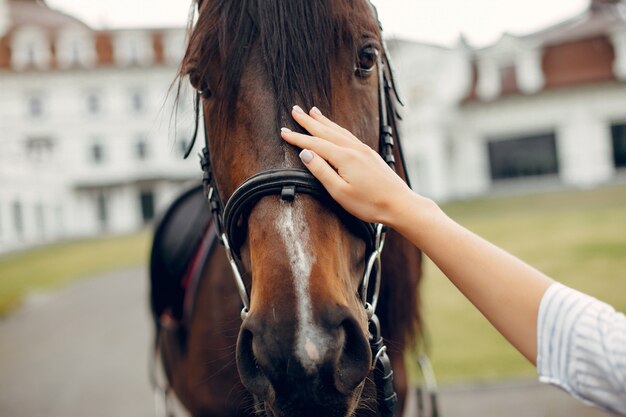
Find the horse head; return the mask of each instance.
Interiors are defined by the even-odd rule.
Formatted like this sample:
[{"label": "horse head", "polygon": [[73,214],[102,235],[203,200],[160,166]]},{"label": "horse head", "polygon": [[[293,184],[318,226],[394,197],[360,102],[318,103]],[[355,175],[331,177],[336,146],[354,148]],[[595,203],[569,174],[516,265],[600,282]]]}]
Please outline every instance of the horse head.
[{"label": "horse head", "polygon": [[[383,47],[375,12],[367,0],[204,0],[192,33],[181,71],[188,76],[200,95],[215,190],[225,203],[241,184],[257,174],[274,170],[303,169],[296,149],[280,140],[279,129],[283,126],[298,130],[290,115],[293,103],[307,109],[315,105],[376,150],[379,145],[379,81],[376,70]],[[336,205],[313,195],[299,193],[286,199],[276,194],[259,197],[234,219],[238,237],[237,242],[231,242],[244,275],[245,291],[250,295],[249,308],[242,324],[237,345],[237,363],[241,380],[246,388],[264,403],[268,414],[276,416],[349,416],[362,404],[361,394],[367,387],[372,366],[372,354],[368,338],[368,318],[359,292],[368,257],[366,239]]]}]

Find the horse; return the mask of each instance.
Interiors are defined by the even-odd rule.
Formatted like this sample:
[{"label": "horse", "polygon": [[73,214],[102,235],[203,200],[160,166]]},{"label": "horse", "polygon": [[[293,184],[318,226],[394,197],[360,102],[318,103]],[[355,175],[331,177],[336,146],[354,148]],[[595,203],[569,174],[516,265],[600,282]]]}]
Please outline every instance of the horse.
[{"label": "horse", "polygon": [[188,78],[197,92],[197,118],[204,120],[205,148],[201,156],[204,183],[185,190],[163,215],[156,228],[151,255],[151,307],[155,328],[155,351],[165,373],[166,387],[193,417],[238,417],[260,415],[279,417],[336,416],[402,416],[411,390],[404,352],[413,347],[421,332],[418,288],[421,276],[421,252],[395,231],[361,222],[342,210],[302,166],[297,149],[281,140],[278,131],[283,126],[302,132],[289,115],[292,104],[317,108],[383,155],[402,178],[409,181],[395,131],[399,101],[374,7],[366,0],[198,0],[198,18],[192,29],[178,76]]}]

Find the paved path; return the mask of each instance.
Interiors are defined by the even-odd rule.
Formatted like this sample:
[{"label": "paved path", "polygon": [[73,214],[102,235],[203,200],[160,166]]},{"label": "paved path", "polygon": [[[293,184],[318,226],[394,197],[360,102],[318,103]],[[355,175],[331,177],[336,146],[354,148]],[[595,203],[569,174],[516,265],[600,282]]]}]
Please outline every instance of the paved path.
[{"label": "paved path", "polygon": [[[147,305],[146,273],[142,268],[112,273],[78,282],[51,295],[32,298],[26,306],[0,323],[0,417],[147,417],[153,415],[153,398],[147,382],[147,365],[150,348],[151,327]],[[602,417],[609,415],[583,405],[554,388],[540,385],[535,382],[513,382],[513,383],[448,387],[441,391],[441,409],[443,417]]]},{"label": "paved path", "polygon": [[146,272],[142,269],[132,269],[78,282],[52,295],[28,301],[27,306],[0,323],[0,417],[152,417],[153,398],[147,382],[147,362],[151,333],[147,303]]},{"label": "paved path", "polygon": [[441,403],[442,417],[610,417],[610,414],[594,407],[587,406],[579,401],[572,398],[567,394],[556,388],[532,380],[501,383],[477,384],[443,388],[441,395]]}]

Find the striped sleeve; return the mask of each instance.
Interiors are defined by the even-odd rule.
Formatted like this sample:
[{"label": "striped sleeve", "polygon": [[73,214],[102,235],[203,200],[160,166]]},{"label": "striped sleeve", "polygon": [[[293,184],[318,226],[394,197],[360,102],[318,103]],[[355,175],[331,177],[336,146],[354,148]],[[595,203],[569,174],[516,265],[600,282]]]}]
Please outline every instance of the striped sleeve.
[{"label": "striped sleeve", "polygon": [[537,369],[540,381],[558,386],[579,399],[617,413],[626,415],[626,317],[605,303],[556,282],[548,288],[540,304],[538,320],[538,336]]}]

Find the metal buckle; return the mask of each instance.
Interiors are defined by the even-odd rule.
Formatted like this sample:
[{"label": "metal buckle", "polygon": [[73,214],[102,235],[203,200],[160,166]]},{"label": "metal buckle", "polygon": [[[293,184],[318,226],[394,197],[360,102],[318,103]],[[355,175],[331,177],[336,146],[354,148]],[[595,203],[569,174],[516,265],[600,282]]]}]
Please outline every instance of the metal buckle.
[{"label": "metal buckle", "polygon": [[[376,310],[379,297],[381,281],[381,257],[384,246],[386,233],[384,224],[376,224],[376,230],[375,249],[370,255],[368,259],[362,282],[361,294],[361,298],[364,306],[369,310],[368,305],[371,307],[371,312],[368,311],[368,320]],[[375,270],[374,290],[370,301],[368,301],[368,291],[371,277]]]}]

